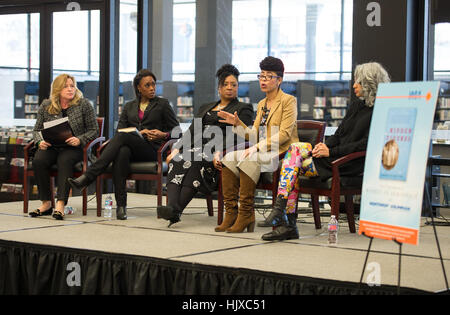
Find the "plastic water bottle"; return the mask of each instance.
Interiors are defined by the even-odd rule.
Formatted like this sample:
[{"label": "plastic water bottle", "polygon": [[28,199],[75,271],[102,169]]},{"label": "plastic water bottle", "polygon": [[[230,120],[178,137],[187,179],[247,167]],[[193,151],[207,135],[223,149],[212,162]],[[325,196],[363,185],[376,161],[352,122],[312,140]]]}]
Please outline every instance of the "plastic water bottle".
[{"label": "plastic water bottle", "polygon": [[335,215],[332,215],[330,220],[328,224],[328,244],[331,245],[335,245],[337,244],[338,230],[338,222],[336,219]]},{"label": "plastic water bottle", "polygon": [[112,209],[113,201],[111,196],[109,195],[108,195],[105,201],[104,218],[108,218],[108,219],[112,218]]},{"label": "plastic water bottle", "polygon": [[70,206],[65,206],[64,209],[64,214],[66,215],[70,215],[75,213],[76,212],[76,208],[74,208]]}]

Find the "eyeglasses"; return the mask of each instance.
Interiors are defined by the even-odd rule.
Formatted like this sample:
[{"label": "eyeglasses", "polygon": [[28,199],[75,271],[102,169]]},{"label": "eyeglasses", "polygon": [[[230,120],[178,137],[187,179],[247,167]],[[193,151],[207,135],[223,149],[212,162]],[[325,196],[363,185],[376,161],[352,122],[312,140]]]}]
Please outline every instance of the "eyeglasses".
[{"label": "eyeglasses", "polygon": [[261,75],[257,75],[257,77],[259,80],[268,81],[272,80],[274,78],[280,78],[280,76],[268,75],[263,75],[259,74]]}]

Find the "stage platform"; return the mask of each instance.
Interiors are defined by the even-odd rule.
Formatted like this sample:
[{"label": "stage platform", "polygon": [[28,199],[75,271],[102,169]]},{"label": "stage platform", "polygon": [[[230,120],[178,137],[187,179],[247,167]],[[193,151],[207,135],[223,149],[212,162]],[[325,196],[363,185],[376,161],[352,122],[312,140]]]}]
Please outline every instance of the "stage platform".
[{"label": "stage platform", "polygon": [[[22,212],[23,202],[0,203],[0,294],[173,294],[397,294],[399,247],[394,242],[374,239],[368,263],[374,269],[366,270],[362,286],[358,286],[369,242],[367,237],[349,233],[347,222],[341,222],[337,246],[328,246],[326,228],[329,216],[322,216],[322,230],[315,230],[312,214],[302,209],[297,223],[300,233],[300,239],[281,242],[266,242],[261,240],[261,235],[272,229],[256,227],[254,233],[231,234],[214,232],[218,216],[208,217],[205,199],[194,199],[182,217],[182,221],[168,228],[165,220],[156,218],[156,195],[128,194],[128,221],[108,220],[96,216],[94,197],[88,204],[88,216],[83,216],[81,212],[81,197],[72,197],[68,204],[78,209],[74,214],[66,216],[65,221],[57,221],[51,217],[30,218]],[[427,219],[423,217],[420,232],[420,242],[419,246],[403,245],[401,267],[401,294],[438,293],[446,290],[446,286],[432,226],[426,223]],[[447,274],[450,275],[450,226],[436,226]],[[67,287],[71,261],[77,262],[81,275],[78,282]],[[138,287],[135,280],[147,277],[145,287]],[[39,201],[30,201],[30,210],[39,206]],[[367,281],[381,281],[379,286],[368,286]],[[441,214],[449,219],[450,215],[444,208]],[[262,214],[257,213],[257,220],[263,219]],[[326,205],[324,212],[330,212]],[[77,281],[77,274],[71,276]],[[214,200],[215,211],[218,206]]]}]

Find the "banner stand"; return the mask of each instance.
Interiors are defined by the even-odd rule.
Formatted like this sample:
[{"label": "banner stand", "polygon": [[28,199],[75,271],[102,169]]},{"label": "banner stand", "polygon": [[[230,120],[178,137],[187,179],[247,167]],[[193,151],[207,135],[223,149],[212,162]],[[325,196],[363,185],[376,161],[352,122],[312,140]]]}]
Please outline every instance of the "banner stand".
[{"label": "banner stand", "polygon": [[[446,274],[444,263],[442,255],[439,241],[436,229],[436,224],[435,226],[433,214],[432,207],[429,207],[429,210],[431,219],[437,247],[442,268],[446,286],[447,291],[450,291]],[[426,193],[427,199],[427,200],[431,206],[431,199],[429,193]],[[429,183],[425,182],[425,185],[428,186],[428,184]],[[428,188],[430,187],[425,187]]]},{"label": "banner stand", "polygon": [[[435,237],[437,247],[442,268],[447,292],[450,292],[443,259],[442,255],[439,241],[438,237],[431,207],[429,207],[429,210]],[[367,264],[368,259],[372,244],[374,238],[365,234],[365,232],[360,233],[370,239],[369,244],[362,271],[358,288],[360,289],[362,284],[365,271]],[[399,245],[399,257],[398,278],[397,291],[397,295],[400,295],[401,268],[402,247],[403,243],[399,242],[394,238],[393,241]],[[427,200],[430,203],[430,196],[426,192]],[[428,182],[425,182],[425,185],[428,186]],[[426,189],[427,192],[429,191]]]},{"label": "banner stand", "polygon": [[[368,258],[371,248],[374,237],[368,236],[363,231],[361,234],[370,239],[369,245],[366,256],[360,279],[359,285],[359,289],[360,289],[362,284],[363,278],[367,264]],[[393,241],[399,245],[399,259],[398,276],[397,291],[397,295],[400,295],[401,266],[402,247],[403,243],[399,242],[394,238]]]}]

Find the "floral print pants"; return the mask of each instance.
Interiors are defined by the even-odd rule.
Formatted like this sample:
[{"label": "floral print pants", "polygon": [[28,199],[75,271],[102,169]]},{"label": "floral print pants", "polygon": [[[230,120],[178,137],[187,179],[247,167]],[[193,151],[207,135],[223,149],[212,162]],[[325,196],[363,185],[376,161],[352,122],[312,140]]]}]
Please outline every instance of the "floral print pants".
[{"label": "floral print pants", "polygon": [[312,155],[312,146],[310,143],[299,142],[291,144],[282,162],[278,190],[278,195],[283,197],[288,200],[286,209],[286,213],[294,213],[296,209],[297,198],[299,193],[299,176],[313,177],[318,175],[318,174],[314,166]]}]

